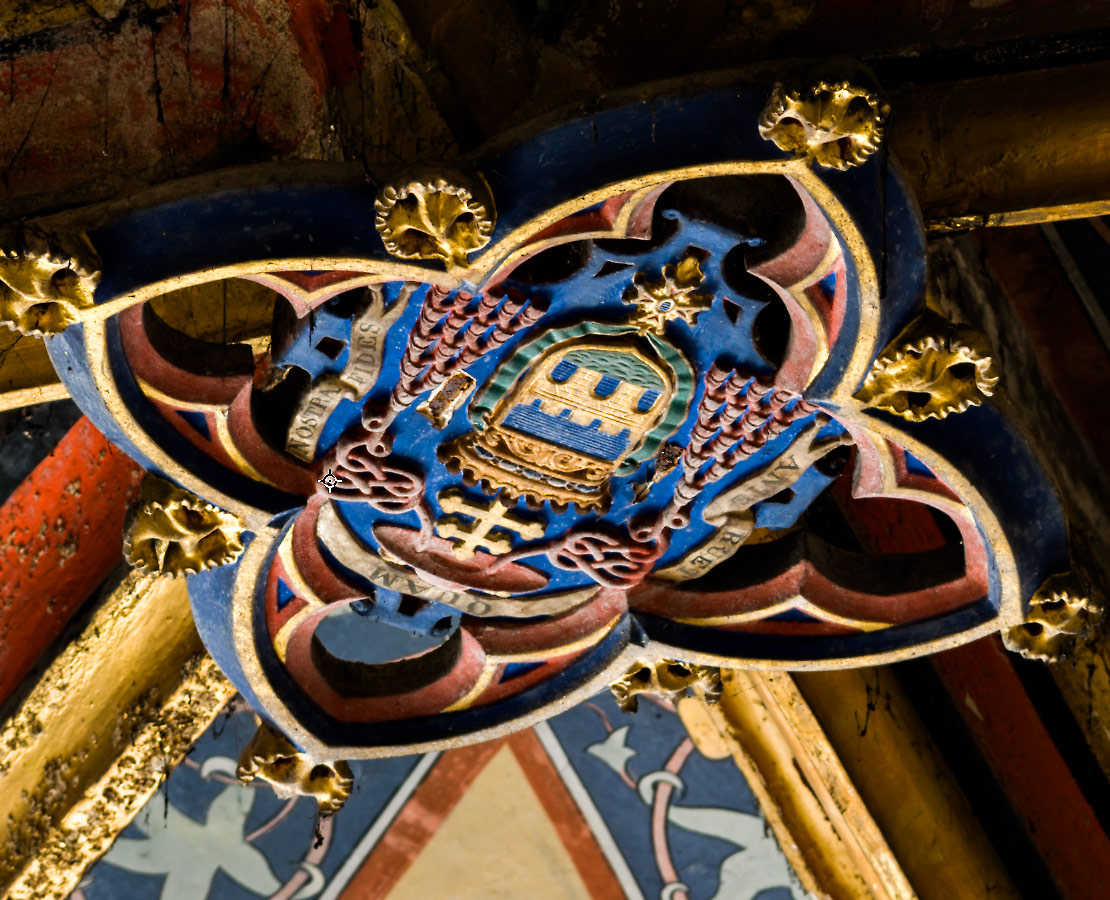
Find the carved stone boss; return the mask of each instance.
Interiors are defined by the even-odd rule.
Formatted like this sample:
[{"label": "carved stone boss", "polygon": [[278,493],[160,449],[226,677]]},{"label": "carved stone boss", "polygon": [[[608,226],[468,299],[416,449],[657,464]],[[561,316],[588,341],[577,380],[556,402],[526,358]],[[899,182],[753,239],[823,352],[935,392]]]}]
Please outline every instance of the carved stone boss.
[{"label": "carved stone boss", "polygon": [[[258,712],[314,760],[401,754],[488,738],[537,721],[657,657],[690,674],[721,666],[830,667],[871,664],[930,652],[1000,630],[1027,649],[1029,602],[1044,581],[1069,569],[1062,508],[1030,451],[989,400],[999,379],[981,335],[925,312],[924,244],[911,195],[882,156],[886,104],[875,86],[839,77],[827,83],[739,86],[607,110],[452,170],[423,167],[367,186],[358,174],[321,181],[292,170],[211,194],[203,181],[184,182],[116,211],[87,210],[38,224],[0,259],[5,314],[12,326],[49,333],[50,354],[75,399],[105,433],[156,476],[133,519],[129,548],[139,565],[188,575],[195,620],[212,655]],[[273,291],[274,323],[249,344],[215,345],[162,322],[154,297],[227,279],[248,279]],[[1047,653],[1080,630],[1075,615],[1058,633]]]}]

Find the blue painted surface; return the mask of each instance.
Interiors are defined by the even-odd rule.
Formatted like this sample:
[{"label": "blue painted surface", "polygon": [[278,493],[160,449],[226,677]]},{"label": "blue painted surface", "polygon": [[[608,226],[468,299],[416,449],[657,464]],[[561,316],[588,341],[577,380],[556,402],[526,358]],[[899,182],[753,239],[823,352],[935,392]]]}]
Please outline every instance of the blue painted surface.
[{"label": "blue painted surface", "polygon": [[610,396],[620,384],[620,380],[608,375],[603,375],[594,388],[594,394],[600,398],[604,398]]},{"label": "blue painted surface", "polygon": [[177,415],[206,440],[211,440],[206,414],[193,411],[178,411]]},{"label": "blue painted surface", "polygon": [[[701,267],[705,277],[701,290],[718,298],[698,319],[697,341],[685,324],[670,324],[665,337],[689,359],[697,374],[703,373],[720,357],[748,373],[768,377],[774,371],[753,346],[751,334],[752,323],[765,304],[735,291],[726,281],[721,264],[730,250],[755,238],[737,234],[710,223],[692,220],[674,211],[662,213],[675,224],[675,233],[659,246],[638,252],[594,249],[585,265],[558,285],[512,285],[550,306],[539,326],[513,336],[499,353],[485,355],[467,369],[481,387],[499,364],[539,332],[587,319],[623,325],[634,310],[622,297],[634,274],[641,272],[653,278],[692,244],[710,253]],[[448,474],[438,462],[437,449],[472,430],[465,408],[457,411],[445,429],[436,432],[413,406],[399,416],[395,428],[394,453],[429,474],[425,493],[436,516],[443,514],[435,499],[444,489],[467,490],[461,476]],[[597,522],[621,529],[631,515],[659,511],[673,493],[675,474],[659,482],[645,500],[635,505],[633,491],[647,470],[646,465],[635,471],[615,476],[610,483],[613,504],[605,515],[585,517],[572,510],[560,512],[546,504],[542,512],[548,535],[567,530],[578,521]],[[660,566],[674,562],[706,537],[711,529],[696,518],[705,504],[733,485],[765,466],[807,424],[805,419],[736,466],[730,475],[715,483],[698,497],[693,525],[674,534]],[[372,547],[378,547],[372,537],[373,526],[386,521],[418,527],[417,515],[387,516],[362,503],[342,501],[336,504],[341,518]],[[405,337],[414,324],[418,311],[414,306],[403,315],[391,332],[380,383],[389,386],[398,378]],[[527,564],[549,575],[551,590],[588,585],[588,576],[555,567],[544,557],[530,558]],[[805,508],[800,503],[761,514],[778,527],[788,527]],[[680,444],[688,442],[692,420],[688,418],[668,440]],[[629,268],[597,276],[605,262],[626,262]],[[357,406],[337,413],[347,427],[357,421]],[[736,315],[733,322],[720,297],[727,296]],[[690,401],[692,408],[699,400],[700,383]],[[339,435],[330,421],[325,436]],[[381,398],[385,392],[377,391],[370,396]],[[387,291],[400,290],[394,283]]]},{"label": "blue painted surface", "polygon": [[[198,632],[205,646],[221,670],[236,687],[249,705],[255,710],[264,710],[263,705],[249,687],[235,646],[231,599],[239,569],[237,564],[215,568],[189,576],[187,584],[193,618]],[[249,548],[255,536],[247,532],[244,536],[244,548]]]},{"label": "blue painted surface", "polygon": [[55,370],[66,385],[71,397],[102,434],[145,469],[160,474],[164,474],[146,455],[140,452],[109,411],[95,384],[87,358],[83,324],[76,323],[65,330],[62,334],[49,338],[44,342]]},{"label": "blue painted surface", "polygon": [[[449,756],[428,755],[352,762],[354,789],[345,806],[332,818],[319,860],[305,865],[319,835],[313,800],[301,797],[289,807],[262,782],[240,785],[233,776],[235,762],[255,731],[253,716],[241,706],[217,719],[119,839],[119,844],[88,871],[72,900],[259,900],[272,896],[298,874],[312,873],[296,894],[303,899],[340,896],[375,847],[388,839],[399,810],[410,813],[419,806],[412,795]],[[624,895],[651,900],[664,890],[651,828],[652,809],[635,786],[643,782],[647,796],[669,760],[689,738],[675,713],[646,701],[636,715],[622,713],[607,693],[555,717],[537,736],[551,767],[560,762],[555,777],[574,798],[569,814],[589,823],[582,828],[605,850],[610,867],[627,870],[632,880]],[[731,760],[709,761],[694,751],[668,779],[679,785],[666,809],[668,857],[693,900],[727,897],[739,900],[803,900],[804,895],[772,837],[750,789]],[[496,866],[508,849],[489,846],[488,853],[472,859],[475,867]],[[522,846],[538,823],[523,813],[518,824]],[[407,840],[414,857],[434,849]],[[215,841],[221,850],[216,857],[203,841]]]},{"label": "blue painted surface", "polygon": [[89,233],[102,261],[104,275],[96,290],[97,303],[129,292],[156,281],[253,259],[302,258],[307,255],[320,255],[388,258],[373,225],[374,189],[363,182],[344,185],[269,186],[243,190],[229,190],[206,196],[187,198],[148,209],[136,210]]},{"label": "blue painted surface", "polygon": [[[303,370],[314,378],[324,374],[336,374],[341,373],[349,358],[351,333],[353,324],[351,318],[336,311],[343,298],[335,298],[312,311],[301,320],[290,342],[274,360],[274,366],[295,366]],[[331,340],[340,346],[340,352],[334,356],[328,354],[321,348],[328,345],[323,342]]]},{"label": "blue painted surface", "polygon": [[563,359],[554,367],[550,374],[551,380],[557,383],[564,383],[580,368],[569,360]]},{"label": "blue painted surface", "polygon": [[509,681],[522,676],[544,665],[541,661],[532,663],[508,663],[505,667],[501,679],[502,683]]},{"label": "blue painted surface", "polygon": [[282,611],[288,603],[296,597],[294,593],[283,580],[279,579],[277,587],[277,597],[276,608],[278,612]]},{"label": "blue painted surface", "polygon": [[605,460],[614,461],[627,449],[630,430],[626,428],[616,435],[608,434],[600,430],[602,424],[600,419],[596,419],[587,426],[579,425],[570,420],[571,411],[567,409],[560,412],[558,416],[551,416],[540,409],[541,400],[537,399],[528,405],[516,404],[503,421],[505,426],[516,431]]},{"label": "blue painted surface", "polygon": [[449,632],[433,636],[424,631],[408,628],[404,621],[388,622],[360,614],[359,607],[350,604],[339,606],[327,613],[313,632],[314,638],[333,656],[352,662],[379,665],[426,652],[442,644],[450,636]]}]

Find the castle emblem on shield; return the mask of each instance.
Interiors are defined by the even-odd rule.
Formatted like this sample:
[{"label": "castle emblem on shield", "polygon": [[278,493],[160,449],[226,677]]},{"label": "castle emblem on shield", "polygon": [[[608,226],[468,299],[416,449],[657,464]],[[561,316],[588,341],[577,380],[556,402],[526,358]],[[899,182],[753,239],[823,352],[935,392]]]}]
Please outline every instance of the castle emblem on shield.
[{"label": "castle emblem on shield", "polygon": [[611,477],[629,475],[650,457],[686,416],[693,377],[690,365],[675,347],[652,335],[644,337],[627,328],[585,322],[575,327],[550,332],[523,346],[497,370],[484,392],[477,397],[470,413],[475,430],[446,447],[443,454],[449,465],[490,491],[502,490],[507,497],[522,497],[533,507],[549,500],[554,506],[607,511],[610,502],[609,483]]}]

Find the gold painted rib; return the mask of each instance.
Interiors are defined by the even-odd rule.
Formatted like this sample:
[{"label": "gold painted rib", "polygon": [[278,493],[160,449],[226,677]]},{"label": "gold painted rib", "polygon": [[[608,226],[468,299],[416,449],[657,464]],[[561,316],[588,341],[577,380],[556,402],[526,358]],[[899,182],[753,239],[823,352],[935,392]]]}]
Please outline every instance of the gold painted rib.
[{"label": "gold painted rib", "polygon": [[794,679],[824,735],[922,900],[1018,900],[1019,895],[959,786],[889,670],[882,668],[795,674]]},{"label": "gold painted rib", "polygon": [[896,119],[891,128],[891,149],[906,173],[930,230],[1027,224],[1110,213],[1110,106],[1105,92],[1091,88],[1110,81],[1110,61],[906,88],[890,96]]},{"label": "gold painted rib", "polygon": [[129,572],[99,604],[80,634],[65,647],[2,726],[0,737],[0,895],[11,900],[63,900],[75,888],[87,867],[103,854],[236,692],[205,652],[192,622],[185,583]]},{"label": "gold painted rib", "polygon": [[0,412],[68,397],[68,390],[61,384],[47,353],[44,339],[36,336],[25,336],[11,329],[0,327]]},{"label": "gold painted rib", "polygon": [[679,701],[679,713],[700,750],[712,758],[731,756],[752,789],[787,858],[808,892],[832,900],[917,900],[915,892],[817,720],[802,697],[789,674],[739,670],[722,671],[724,691],[718,704],[708,705],[699,697]]},{"label": "gold painted rib", "polygon": [[1048,668],[1064,699],[1084,734],[1091,750],[1105,773],[1110,777],[1110,636],[1103,630],[1091,642],[1078,645],[1070,657],[1050,664]]}]

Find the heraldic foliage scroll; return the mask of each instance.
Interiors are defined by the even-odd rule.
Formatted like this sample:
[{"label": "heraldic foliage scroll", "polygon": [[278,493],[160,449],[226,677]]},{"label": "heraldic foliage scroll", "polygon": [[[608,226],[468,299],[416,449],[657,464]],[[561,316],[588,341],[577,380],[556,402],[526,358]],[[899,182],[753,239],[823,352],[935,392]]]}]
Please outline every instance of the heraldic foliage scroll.
[{"label": "heraldic foliage scroll", "polygon": [[634,661],[670,657],[698,666],[824,668],[872,664],[930,652],[1023,623],[1039,585],[1069,566],[1062,507],[1027,447],[990,401],[998,376],[979,335],[926,309],[924,235],[915,204],[882,142],[887,106],[874,93],[842,83],[804,89],[733,87],[657,99],[596,113],[454,166],[419,165],[377,185],[342,164],[247,170],[163,186],[146,197],[24,224],[5,250],[3,317],[22,330],[47,334],[51,357],[75,400],[103,432],[151,472],[127,538],[131,560],[149,570],[186,575],[196,624],[213,657],[255,710],[303,751],[322,759],[387,756],[483,739],[531,724],[615,681]]}]

